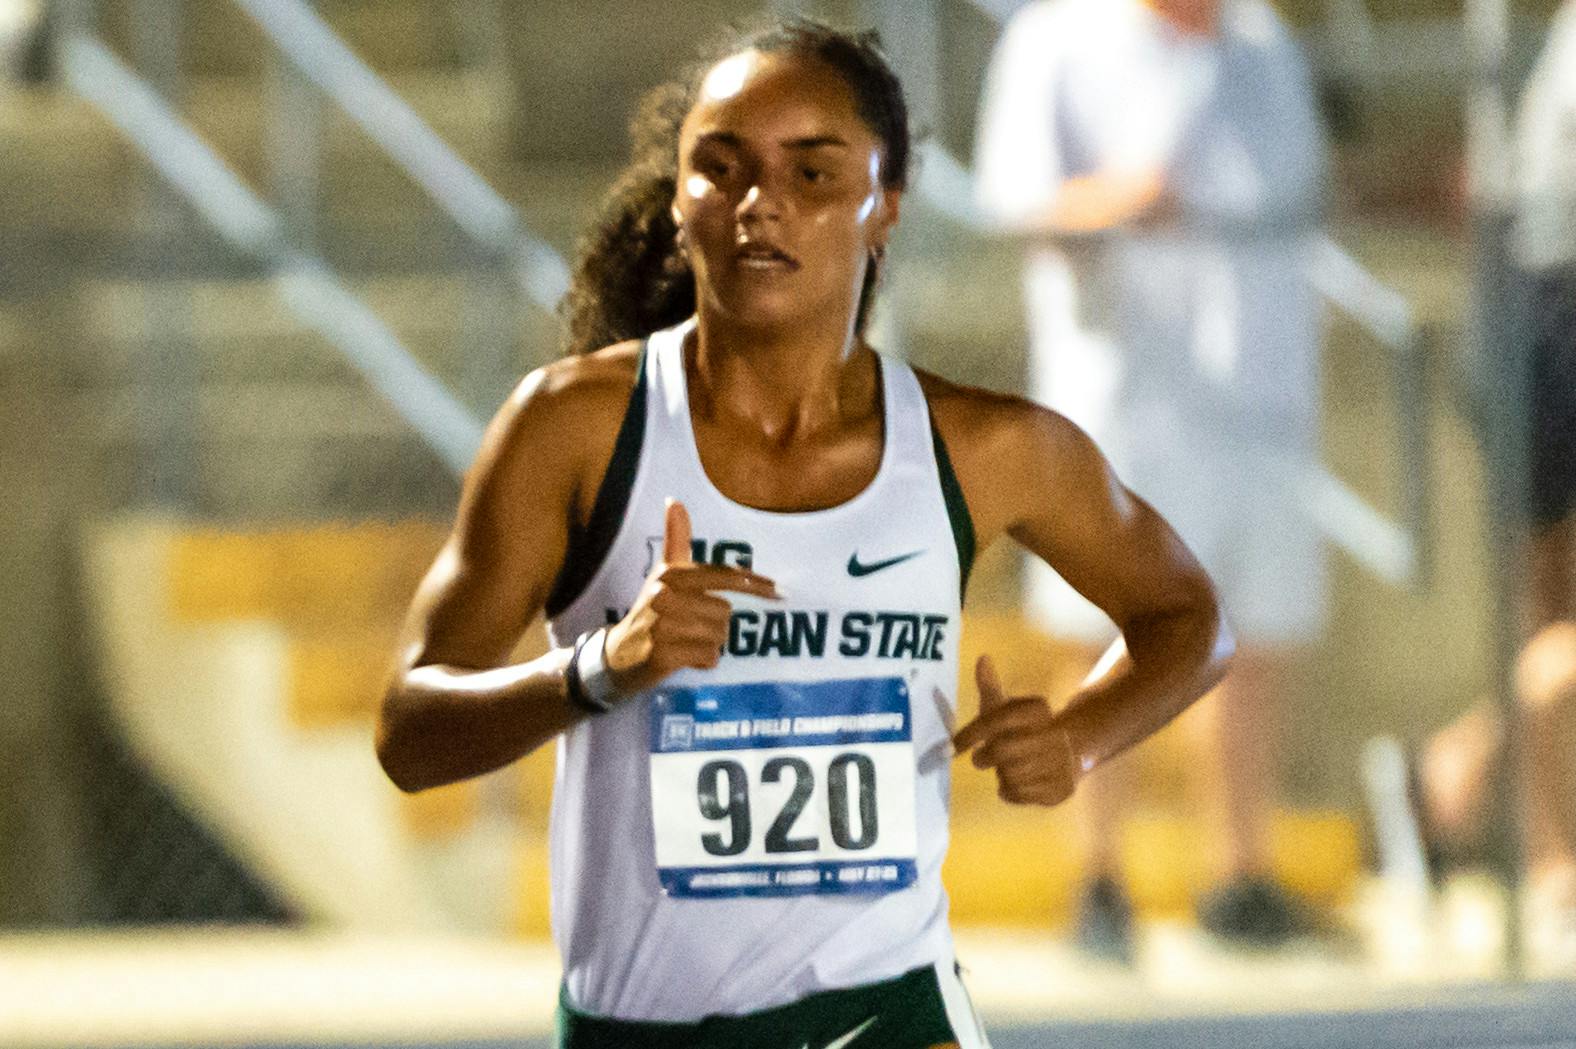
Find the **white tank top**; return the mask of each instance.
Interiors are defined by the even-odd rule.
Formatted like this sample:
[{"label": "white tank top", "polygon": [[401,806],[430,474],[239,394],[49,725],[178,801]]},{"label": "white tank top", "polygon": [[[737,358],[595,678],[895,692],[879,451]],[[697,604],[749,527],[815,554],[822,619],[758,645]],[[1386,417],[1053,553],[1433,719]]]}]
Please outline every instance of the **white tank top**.
[{"label": "white tank top", "polygon": [[696,561],[746,565],[777,581],[781,602],[725,593],[733,608],[729,639],[717,669],[679,672],[656,687],[570,729],[560,740],[550,829],[553,923],[571,1003],[592,1014],[631,1020],[678,1021],[761,1010],[819,991],[878,981],[952,956],[941,870],[948,837],[950,731],[955,715],[961,594],[974,544],[967,514],[916,377],[905,364],[881,357],[885,442],[878,472],[867,488],[842,505],[811,512],[770,512],[737,504],[715,489],[702,467],[692,429],[683,356],[694,320],[650,336],[634,395],[587,532],[577,534],[548,610],[552,642],[559,647],[627,612],[661,550],[666,496],[682,500],[692,518]]}]

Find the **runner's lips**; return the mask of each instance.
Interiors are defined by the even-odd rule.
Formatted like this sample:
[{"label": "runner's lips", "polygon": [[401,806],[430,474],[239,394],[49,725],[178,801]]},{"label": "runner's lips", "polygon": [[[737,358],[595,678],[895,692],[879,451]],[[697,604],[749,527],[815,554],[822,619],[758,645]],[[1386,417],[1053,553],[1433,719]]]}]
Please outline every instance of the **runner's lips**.
[{"label": "runner's lips", "polygon": [[743,242],[736,248],[735,261],[739,263],[777,263],[794,270],[798,269],[800,264],[794,257],[768,242]]}]

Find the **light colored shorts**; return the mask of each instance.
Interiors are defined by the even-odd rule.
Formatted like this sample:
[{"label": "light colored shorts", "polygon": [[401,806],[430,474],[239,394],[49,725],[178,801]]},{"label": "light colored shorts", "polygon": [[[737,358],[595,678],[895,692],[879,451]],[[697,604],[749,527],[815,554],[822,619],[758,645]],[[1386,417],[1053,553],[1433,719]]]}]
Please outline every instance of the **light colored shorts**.
[{"label": "light colored shorts", "polygon": [[[1273,429],[1229,428],[1194,404],[1148,397],[1141,407],[1121,400],[1121,391],[1082,389],[1083,405],[1052,404],[1088,431],[1110,460],[1124,484],[1151,505],[1174,527],[1214,580],[1239,642],[1269,646],[1297,646],[1317,641],[1326,620],[1328,601],[1327,559],[1319,529],[1303,508],[1298,484],[1317,463],[1317,426],[1311,421]],[[1028,612],[1040,628],[1053,635],[1101,646],[1116,633],[1109,619],[1036,558],[1029,558],[1027,596]]]}]

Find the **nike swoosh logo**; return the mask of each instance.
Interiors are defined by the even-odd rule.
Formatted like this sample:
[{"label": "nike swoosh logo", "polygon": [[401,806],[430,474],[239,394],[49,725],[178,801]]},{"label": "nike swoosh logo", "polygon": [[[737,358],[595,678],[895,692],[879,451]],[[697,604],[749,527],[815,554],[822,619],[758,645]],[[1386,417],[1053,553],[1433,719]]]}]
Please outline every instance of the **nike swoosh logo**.
[{"label": "nike swoosh logo", "polygon": [[[822,1049],[844,1049],[876,1022],[879,1016],[871,1017],[850,1031],[826,1044]],[[809,1043],[805,1042],[801,1049],[810,1049]]]},{"label": "nike swoosh logo", "polygon": [[856,552],[851,555],[847,564],[848,575],[855,577],[862,577],[882,570],[919,556],[924,553],[924,548],[906,554],[867,564],[861,563]]}]

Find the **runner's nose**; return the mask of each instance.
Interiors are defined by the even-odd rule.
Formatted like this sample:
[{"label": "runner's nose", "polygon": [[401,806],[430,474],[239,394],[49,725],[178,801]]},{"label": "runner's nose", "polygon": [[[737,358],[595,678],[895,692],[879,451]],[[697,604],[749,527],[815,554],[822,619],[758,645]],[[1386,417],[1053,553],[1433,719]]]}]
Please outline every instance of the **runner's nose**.
[{"label": "runner's nose", "polygon": [[751,221],[774,220],[780,219],[782,213],[780,197],[768,183],[765,177],[755,180],[739,203],[737,215],[742,225]]}]

